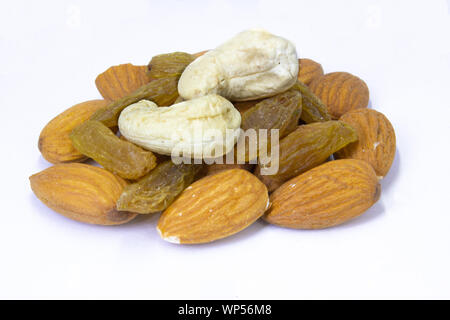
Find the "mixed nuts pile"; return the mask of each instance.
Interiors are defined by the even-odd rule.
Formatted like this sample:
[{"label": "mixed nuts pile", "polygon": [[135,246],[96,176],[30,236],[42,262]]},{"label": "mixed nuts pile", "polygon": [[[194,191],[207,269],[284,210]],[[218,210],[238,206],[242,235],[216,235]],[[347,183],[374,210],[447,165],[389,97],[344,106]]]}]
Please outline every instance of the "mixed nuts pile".
[{"label": "mixed nuts pile", "polygon": [[[164,240],[176,243],[206,243],[229,236],[247,227],[261,217],[269,223],[284,227],[300,229],[318,229],[338,225],[363,213],[379,199],[381,190],[379,180],[387,174],[393,161],[396,148],[395,133],[389,120],[381,113],[368,108],[369,90],[365,82],[350,73],[342,72],[324,74],[321,64],[309,59],[298,59],[295,46],[285,39],[257,29],[242,32],[215,49],[195,54],[177,52],[153,57],[148,66],[120,65],[111,67],[97,77],[95,84],[104,99],[83,102],[68,109],[49,122],[39,136],[39,148],[43,157],[54,165],[30,177],[31,187],[36,196],[51,209],[77,221],[105,225],[123,224],[142,214],[162,213],[156,229]],[[246,130],[255,130],[258,145],[254,148],[244,142],[240,150],[240,142]],[[275,151],[277,156],[265,161],[264,152]],[[277,171],[267,175],[264,170],[274,165]],[[84,163],[89,158],[97,162],[101,167]],[[268,130],[267,140],[263,140],[262,130]],[[208,130],[219,134],[213,137],[207,134]]]}]

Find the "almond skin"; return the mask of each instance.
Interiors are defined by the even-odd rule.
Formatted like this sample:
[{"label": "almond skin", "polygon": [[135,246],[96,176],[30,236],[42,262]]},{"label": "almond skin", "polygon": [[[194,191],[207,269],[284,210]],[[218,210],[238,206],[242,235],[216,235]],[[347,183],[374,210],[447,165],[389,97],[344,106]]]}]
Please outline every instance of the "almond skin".
[{"label": "almond skin", "polygon": [[192,55],[197,58],[203,55],[210,50],[203,50],[205,51],[198,52],[194,54]]},{"label": "almond skin", "polygon": [[86,223],[104,225],[116,225],[126,223],[134,218],[137,214],[116,210],[116,202],[126,184],[124,180],[116,176],[104,169],[90,165],[77,163],[71,163],[67,164],[58,164],[31,176],[30,179],[31,187],[37,198],[41,200],[45,205],[57,212],[71,219]]},{"label": "almond skin", "polygon": [[298,80],[307,85],[309,85],[314,79],[318,78],[324,74],[323,68],[322,68],[321,64],[318,63],[311,59],[303,58],[299,60],[299,67]]},{"label": "almond skin", "polygon": [[387,174],[394,160],[396,148],[396,136],[392,125],[388,119],[381,113],[372,109],[357,109],[349,112],[343,115],[340,120],[350,125],[356,130],[359,137],[358,141],[350,144],[336,153],[335,157],[341,159],[358,159],[366,161],[374,168],[377,175],[381,178]]},{"label": "almond skin", "polygon": [[368,106],[369,98],[369,91],[365,82],[359,78],[347,72],[332,72],[334,73],[329,73],[315,79],[310,83],[310,87],[313,92],[327,107],[328,111],[333,119],[338,119],[345,113],[351,110],[365,108]]},{"label": "almond skin", "polygon": [[220,172],[203,178],[195,182],[181,193],[179,197],[166,209],[159,220],[157,229],[163,239],[173,243],[190,244],[206,243],[230,236],[246,228],[262,216],[268,206],[268,192],[265,186],[253,174],[241,169],[233,169]]},{"label": "almond skin", "polygon": [[242,169],[251,172],[253,171],[255,165],[247,163],[243,164],[236,164],[238,163],[232,164],[227,164],[223,163],[225,164],[213,164],[205,166],[206,171],[206,175],[212,175],[222,171],[233,169]]},{"label": "almond skin", "polygon": [[77,161],[82,161],[86,159],[86,157],[76,150],[73,146],[69,136],[72,130],[79,125],[90,118],[94,112],[104,107],[109,103],[105,100],[91,100],[73,106],[51,120],[44,128],[41,132],[39,138],[38,147],[41,152],[43,157],[48,161],[53,164]]},{"label": "almond skin", "polygon": [[149,80],[146,74],[147,66],[136,66],[128,63],[110,67],[104,72],[97,76],[95,83],[100,93],[104,99],[111,101],[117,100],[128,95],[143,85],[149,82]]},{"label": "almond skin", "polygon": [[360,215],[373,205],[380,197],[381,188],[374,170],[367,162],[353,159],[331,161],[304,173],[288,181],[271,194],[270,199],[272,206],[264,218],[269,223],[288,228],[303,229],[319,229],[326,228],[341,224]]}]

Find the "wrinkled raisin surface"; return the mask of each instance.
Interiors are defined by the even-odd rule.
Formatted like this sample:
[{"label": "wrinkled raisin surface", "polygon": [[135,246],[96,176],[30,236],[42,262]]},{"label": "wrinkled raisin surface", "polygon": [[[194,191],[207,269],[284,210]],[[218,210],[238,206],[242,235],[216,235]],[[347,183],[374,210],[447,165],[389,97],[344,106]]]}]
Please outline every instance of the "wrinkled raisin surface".
[{"label": "wrinkled raisin surface", "polygon": [[261,166],[258,165],[255,172],[267,186],[270,192],[274,190],[287,180],[296,176],[324,162],[335,152],[348,144],[357,140],[357,133],[351,126],[341,121],[327,121],[298,126],[298,128],[280,141],[279,150],[278,173],[274,175],[261,175]]},{"label": "wrinkled raisin surface", "polygon": [[147,173],[156,166],[156,158],[152,152],[143,149],[129,142],[118,137],[107,127],[99,121],[88,120],[73,130],[70,137],[75,148],[81,153],[95,160],[106,169],[126,179],[138,179]]},{"label": "wrinkled raisin surface", "polygon": [[[285,136],[296,129],[298,124],[299,119],[302,112],[302,96],[299,91],[290,88],[290,90],[262,100],[242,113],[241,127],[244,131],[250,129],[254,129],[259,134],[259,129],[267,129],[267,142],[270,146],[271,133],[271,129],[279,129],[279,139]],[[252,160],[253,156],[249,152],[248,147],[246,147],[246,161]],[[259,143],[258,143],[258,147],[265,147]],[[261,142],[258,136],[258,141]]]},{"label": "wrinkled raisin surface", "polygon": [[126,186],[117,203],[118,210],[134,212],[144,214],[158,212],[167,208],[181,192],[193,182],[195,176],[201,169],[202,165],[184,164],[175,165],[171,160],[169,160],[160,164],[152,171],[135,183]]},{"label": "wrinkled raisin surface", "polygon": [[179,77],[186,67],[189,64],[196,58],[192,55],[187,53],[181,52],[173,52],[175,53],[164,54],[158,55],[153,57],[148,65],[147,75],[150,80],[163,78],[170,77]]},{"label": "wrinkled raisin surface", "polygon": [[310,123],[328,121],[332,119],[328,112],[326,107],[320,99],[312,93],[308,86],[299,81],[291,88],[297,90],[302,93],[302,106],[303,108],[301,118],[305,123]]},{"label": "wrinkled raisin surface", "polygon": [[176,52],[178,53],[160,55],[153,58],[150,63],[151,69],[147,72],[151,82],[142,86],[130,94],[122,98],[111,103],[107,106],[97,111],[90,119],[100,121],[107,126],[111,128],[117,126],[118,119],[123,109],[132,104],[144,99],[152,101],[159,106],[169,106],[173,104],[179,96],[177,88],[179,78],[184,70],[195,58],[191,55],[186,53]]}]

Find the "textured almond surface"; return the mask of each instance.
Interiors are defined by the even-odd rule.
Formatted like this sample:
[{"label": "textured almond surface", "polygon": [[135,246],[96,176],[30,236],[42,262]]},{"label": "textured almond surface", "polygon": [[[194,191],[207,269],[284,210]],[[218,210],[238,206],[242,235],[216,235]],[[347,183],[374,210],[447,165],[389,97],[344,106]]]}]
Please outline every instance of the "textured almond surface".
[{"label": "textured almond surface", "polygon": [[104,99],[112,101],[117,100],[131,93],[143,85],[149,82],[146,74],[147,66],[137,66],[130,64],[120,64],[122,65],[113,66],[109,68],[104,72],[97,76],[95,83],[100,93]]},{"label": "textured almond surface", "polygon": [[198,57],[199,57],[203,55],[207,52],[209,51],[207,50],[203,50],[205,51],[198,52],[192,55],[197,58]]},{"label": "textured almond surface", "polygon": [[383,177],[387,174],[394,160],[396,148],[396,136],[392,125],[388,119],[381,113],[372,109],[357,109],[349,112],[343,115],[340,120],[351,125],[357,132],[359,139],[357,142],[352,143],[340,150],[335,154],[336,158],[344,159],[349,158],[363,160],[371,164],[378,176]]},{"label": "textured almond surface", "polygon": [[162,238],[171,242],[185,244],[206,243],[229,236],[238,232],[249,226],[261,216],[268,207],[268,193],[266,187],[253,175],[245,170],[233,169],[202,178],[184,190],[174,203],[168,207],[162,215],[158,223],[158,230]]},{"label": "textured almond surface", "polygon": [[136,214],[116,210],[116,202],[126,184],[124,180],[101,168],[85,164],[72,163],[68,164],[58,164],[31,176],[30,179],[31,187],[36,196],[47,206],[57,212],[71,219],[87,223],[105,225],[111,225],[122,224],[127,222],[134,218]]},{"label": "textured almond surface", "polygon": [[206,168],[206,175],[210,175],[215,174],[222,171],[232,169],[241,169],[246,170],[250,172],[252,171],[255,165],[247,163],[243,164],[236,164],[238,163],[232,164],[227,164],[223,163],[225,164],[215,164],[207,165]]},{"label": "textured almond surface", "polygon": [[304,173],[288,181],[271,194],[270,199],[272,206],[264,218],[270,223],[284,227],[300,229],[320,229],[338,225],[360,215],[373,205],[380,198],[381,187],[373,168],[365,161],[351,159],[331,161]]},{"label": "textured almond surface", "polygon": [[305,58],[301,58],[303,59],[299,59],[299,67],[298,80],[307,85],[308,85],[315,79],[323,75],[324,73],[322,66],[318,63],[313,60]]},{"label": "textured almond surface", "polygon": [[365,108],[368,106],[369,98],[369,91],[367,86],[363,80],[349,73],[343,72],[336,72],[332,73],[329,73],[317,78],[310,83],[310,87],[314,94],[326,105],[329,112],[333,119],[338,119],[345,113],[351,110]]},{"label": "textured almond surface", "polygon": [[38,147],[41,152],[43,157],[48,161],[52,163],[60,163],[85,160],[87,158],[76,150],[73,146],[69,136],[73,129],[91,117],[92,114],[101,108],[106,106],[109,103],[105,100],[91,100],[75,105],[58,115],[47,124],[41,132],[39,138]]}]

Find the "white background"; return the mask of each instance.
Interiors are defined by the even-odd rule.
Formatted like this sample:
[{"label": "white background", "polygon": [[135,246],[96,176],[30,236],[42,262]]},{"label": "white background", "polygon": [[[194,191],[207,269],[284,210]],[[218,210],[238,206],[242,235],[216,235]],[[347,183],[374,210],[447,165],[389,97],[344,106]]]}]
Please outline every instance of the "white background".
[{"label": "white background", "polygon": [[[1,147],[0,298],[229,298],[234,299],[285,298],[450,298],[450,212],[449,208],[450,66],[450,1],[237,1],[13,1],[0,2],[0,129]],[[156,233],[157,216],[149,216],[119,227],[91,226],[72,221],[48,209],[35,198],[30,189],[28,176],[50,166],[39,154],[37,142],[40,131],[51,118],[76,103],[100,97],[94,85],[95,76],[110,66],[122,63],[146,64],[154,54],[176,51],[196,52],[214,47],[238,32],[251,27],[262,27],[295,43],[300,57],[312,58],[322,63],[326,72],[348,71],[364,79],[370,88],[372,106],[386,115],[396,128],[398,150],[392,169],[382,183],[383,190],[380,201],[360,218],[338,227],[319,231],[306,231],[282,229],[259,222],[237,235],[211,244],[194,246],[179,246],[162,241]]]}]

